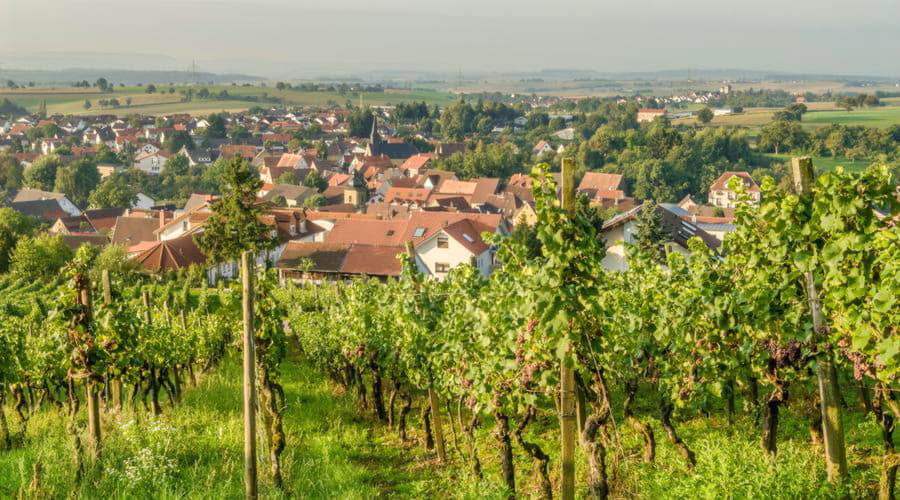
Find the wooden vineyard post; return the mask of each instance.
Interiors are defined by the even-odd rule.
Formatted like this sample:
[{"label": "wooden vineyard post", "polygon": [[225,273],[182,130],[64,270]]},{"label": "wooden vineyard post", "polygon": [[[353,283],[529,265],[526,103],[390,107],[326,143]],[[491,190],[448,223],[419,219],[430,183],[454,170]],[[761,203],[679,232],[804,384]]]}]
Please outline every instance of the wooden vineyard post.
[{"label": "wooden vineyard post", "polygon": [[149,324],[153,323],[152,322],[152,315],[150,305],[150,295],[149,290],[144,289],[142,292],[142,301],[144,308],[144,321]]},{"label": "wooden vineyard post", "polygon": [[436,446],[440,463],[446,463],[446,455],[440,410],[440,407],[436,393],[431,387],[429,387],[428,394],[431,411],[431,419]]},{"label": "wooden vineyard post", "polygon": [[[107,399],[107,410],[111,407],[115,407],[117,411],[121,411],[121,406],[122,382],[119,380],[109,380],[109,372],[107,375],[107,391],[106,396],[110,399]],[[101,270],[101,281],[104,304],[108,305],[112,305],[111,284],[110,274],[108,269]]]},{"label": "wooden vineyard post", "polygon": [[[560,414],[561,436],[561,499],[566,500],[573,500],[575,496],[575,434],[576,428],[574,371],[571,364],[571,351],[562,354],[560,361]],[[570,217],[574,214],[575,204],[574,169],[570,159],[562,159],[562,206]]]},{"label": "wooden vineyard post", "polygon": [[[96,385],[96,381],[89,375],[85,383],[86,387],[88,435],[88,451],[92,460],[96,461],[100,458],[101,440],[101,430],[99,406],[99,396]],[[86,313],[85,320],[86,324],[90,324],[92,313],[92,302],[91,287],[89,279],[85,277],[82,289],[79,291],[81,304],[86,308]]]},{"label": "wooden vineyard post", "polygon": [[[446,463],[446,450],[444,440],[439,401],[435,392],[430,385],[427,394],[428,394],[433,432],[436,447],[438,454],[439,463]],[[406,243],[406,251],[409,258],[415,266],[416,259],[412,240]]]},{"label": "wooden vineyard post", "polygon": [[[839,388],[837,382],[836,370],[829,351],[818,355],[817,360],[817,378],[819,391],[828,481],[835,482],[844,478],[848,475],[843,426],[841,412]],[[798,195],[813,195],[812,191],[815,175],[811,157],[792,158],[792,173],[795,189]],[[822,311],[821,303],[813,271],[807,271],[804,276],[814,331],[815,335],[824,335],[827,331]]]},{"label": "wooden vineyard post", "polygon": [[255,366],[254,323],[254,261],[252,252],[246,250],[241,257],[242,290],[243,302],[243,386],[244,418],[244,468],[245,498],[252,500],[258,499],[256,452],[256,414]]}]

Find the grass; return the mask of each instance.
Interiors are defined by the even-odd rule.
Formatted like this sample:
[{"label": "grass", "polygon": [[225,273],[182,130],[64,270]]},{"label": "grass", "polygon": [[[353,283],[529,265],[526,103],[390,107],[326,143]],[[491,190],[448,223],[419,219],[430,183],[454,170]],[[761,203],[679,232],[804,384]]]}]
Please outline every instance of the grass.
[{"label": "grass", "polygon": [[[243,493],[240,370],[237,360],[231,360],[188,392],[179,406],[164,405],[164,416],[154,420],[143,414],[104,415],[104,455],[99,467],[92,467],[80,485],[73,484],[70,440],[64,429],[64,419],[51,410],[43,411],[31,418],[24,444],[11,451],[0,452],[0,498],[11,498],[32,481],[32,465],[39,460],[43,468],[37,493],[53,498],[241,498]],[[844,414],[851,474],[842,493],[827,486],[822,453],[809,444],[808,423],[801,411],[807,401],[801,384],[792,387],[792,404],[782,410],[778,456],[773,459],[761,450],[758,427],[748,412],[740,412],[735,423],[730,425],[718,407],[708,416],[684,414],[675,419],[680,435],[697,454],[697,468],[690,472],[655,419],[655,403],[640,398],[635,408],[638,416],[651,422],[657,439],[657,461],[652,464],[641,464],[639,439],[618,413],[612,421],[619,433],[610,446],[608,461],[613,498],[830,498],[843,493],[853,497],[871,497],[877,484],[880,437],[876,423],[854,410]],[[350,398],[304,364],[289,361],[283,368],[288,407],[285,414],[287,447],[282,457],[286,491],[277,491],[265,477],[266,463],[261,463],[261,498],[505,498],[491,422],[484,422],[476,438],[485,478],[477,481],[456,453],[458,433],[443,419],[451,465],[437,466],[433,455],[412,442],[403,442],[368,416],[359,417]],[[546,408],[526,432],[526,439],[540,444],[551,455],[551,481],[559,484],[558,425],[554,414]],[[514,445],[518,493],[523,499],[538,494],[529,460],[518,446]],[[576,467],[579,496],[585,495],[586,473],[585,457],[579,450]],[[419,428],[418,409],[412,411],[408,422],[414,436]],[[850,409],[857,407],[849,389],[845,391]],[[15,431],[19,420],[11,418]]]},{"label": "grass", "polygon": [[[870,127],[886,128],[896,124],[900,124],[900,100],[886,99],[883,107],[857,109],[850,112],[837,108],[833,102],[819,102],[807,104],[809,111],[803,116],[802,125],[808,128],[820,127],[831,124],[858,125]],[[775,112],[784,108],[745,108],[742,113],[714,117],[708,126],[734,126],[754,128],[761,127],[771,121]],[[695,125],[699,123],[696,117],[673,119],[672,124],[683,125]]]},{"label": "grass", "polygon": [[[199,388],[186,392],[183,403],[173,408],[164,405],[164,414],[157,420],[128,411],[122,416],[104,415],[104,455],[100,467],[93,467],[80,486],[73,485],[70,441],[64,430],[64,419],[52,411],[42,412],[30,420],[25,445],[10,452],[0,452],[0,498],[13,498],[22,486],[31,483],[33,463],[39,459],[43,466],[40,488],[48,497],[108,498],[241,498],[243,494],[242,473],[242,419],[239,363],[230,361],[217,373],[202,381]],[[288,445],[282,457],[287,492],[277,492],[268,481],[262,480],[261,495],[266,498],[374,498],[389,490],[410,497],[429,491],[430,480],[421,464],[429,460],[398,447],[382,446],[367,424],[359,419],[348,400],[334,396],[329,387],[319,375],[296,364],[287,364],[284,374],[288,408],[284,424]]]},{"label": "grass", "polygon": [[[182,96],[176,92],[186,87],[175,85],[176,93],[168,93],[169,85],[158,84],[158,93],[148,95],[143,87],[116,87],[113,93],[99,93],[96,89],[64,88],[31,88],[0,91],[0,99],[6,98],[35,112],[42,102],[46,102],[48,114],[77,114],[81,115],[114,114],[121,116],[133,113],[156,115],[179,113],[204,114],[221,111],[241,111],[257,105],[265,107],[272,103],[235,100],[206,99],[202,100],[196,98],[190,102],[180,102]],[[277,98],[290,106],[324,106],[330,104],[342,106],[348,101],[358,105],[360,101],[360,92],[319,92],[295,90],[278,90],[273,87],[216,85],[202,86],[193,86],[195,91],[205,87],[214,95],[224,90],[232,96],[259,97],[265,96]],[[387,89],[383,92],[363,92],[361,97],[364,104],[379,105],[397,104],[401,102],[424,101],[429,104],[449,104],[455,97],[443,91],[424,89]],[[116,98],[123,104],[120,108],[100,108],[98,100]],[[84,110],[84,100],[90,100],[93,106],[90,110]],[[132,100],[131,106],[125,106],[125,100],[129,96]]]},{"label": "grass", "polygon": [[849,112],[843,110],[839,111],[824,111],[810,112],[804,115],[803,120],[804,125],[813,127],[831,124],[854,125],[858,125],[870,127],[884,128],[900,124],[900,106],[896,105],[871,108],[856,109]]}]

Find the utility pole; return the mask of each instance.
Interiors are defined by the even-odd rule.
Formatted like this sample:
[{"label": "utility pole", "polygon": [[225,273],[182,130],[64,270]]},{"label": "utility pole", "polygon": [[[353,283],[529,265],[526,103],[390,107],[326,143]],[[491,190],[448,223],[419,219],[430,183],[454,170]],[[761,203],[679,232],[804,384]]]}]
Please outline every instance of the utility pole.
[{"label": "utility pole", "polygon": [[258,499],[256,452],[256,414],[255,367],[254,321],[254,272],[255,264],[252,251],[246,251],[241,255],[242,262],[243,334],[243,391],[244,413],[244,467],[245,499],[254,500]]},{"label": "utility pole", "polygon": [[[832,360],[831,351],[817,354],[816,368],[819,393],[828,480],[833,483],[846,478],[848,474],[843,426],[841,414],[840,398],[836,370]],[[814,196],[813,190],[815,174],[811,157],[794,157],[792,161],[792,172],[795,190],[799,196]],[[821,302],[813,271],[807,271],[804,276],[815,336],[823,336],[828,329],[823,316]]]},{"label": "utility pole", "polygon": [[[571,363],[571,348],[560,356],[560,414],[561,436],[561,499],[566,500],[573,500],[575,496],[575,437],[576,426],[574,370]],[[562,163],[562,206],[569,217],[574,217],[575,203],[574,167],[570,158],[563,158]]]}]

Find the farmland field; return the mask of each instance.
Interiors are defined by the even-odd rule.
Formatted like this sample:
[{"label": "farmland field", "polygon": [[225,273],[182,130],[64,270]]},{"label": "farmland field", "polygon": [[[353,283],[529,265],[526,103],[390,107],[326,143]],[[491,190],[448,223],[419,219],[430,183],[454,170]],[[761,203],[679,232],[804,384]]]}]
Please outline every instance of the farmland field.
[{"label": "farmland field", "polygon": [[[205,87],[214,95],[224,91],[228,92],[230,99],[203,99],[195,98],[189,102],[181,102],[182,96],[177,92],[188,87],[175,85],[175,93],[169,93],[169,86],[160,84],[157,93],[147,94],[143,87],[116,87],[113,93],[102,93],[94,89],[64,88],[43,88],[8,90],[0,91],[0,99],[6,98],[34,112],[46,101],[48,114],[80,114],[85,115],[108,114],[126,115],[133,113],[156,115],[179,113],[204,114],[221,111],[241,111],[257,105],[266,107],[272,103],[263,100],[255,101],[249,99],[274,98],[290,106],[322,106],[330,104],[342,106],[349,101],[355,104],[360,103],[360,94],[356,92],[319,92],[295,90],[278,90],[272,87],[215,85],[207,86],[192,86],[195,92]],[[383,92],[362,92],[362,104],[379,105],[397,104],[401,102],[424,101],[430,105],[451,103],[455,97],[451,94],[435,90],[423,90],[387,89]],[[121,104],[120,108],[100,107],[98,100],[117,98]],[[91,101],[92,106],[90,110],[83,109],[85,100]],[[131,105],[125,105],[126,98],[131,98]],[[234,99],[236,96],[249,98],[247,100]]]}]

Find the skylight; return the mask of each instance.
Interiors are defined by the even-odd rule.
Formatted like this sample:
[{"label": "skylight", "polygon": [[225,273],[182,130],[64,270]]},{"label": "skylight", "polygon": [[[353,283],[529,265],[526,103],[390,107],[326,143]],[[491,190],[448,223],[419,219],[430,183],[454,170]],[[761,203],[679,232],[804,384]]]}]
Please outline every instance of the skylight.
[{"label": "skylight", "polygon": [[421,237],[425,234],[426,228],[422,227],[419,227],[414,230],[413,237]]},{"label": "skylight", "polygon": [[472,237],[465,233],[463,233],[463,236],[468,242],[473,243],[474,243],[474,239]]}]

